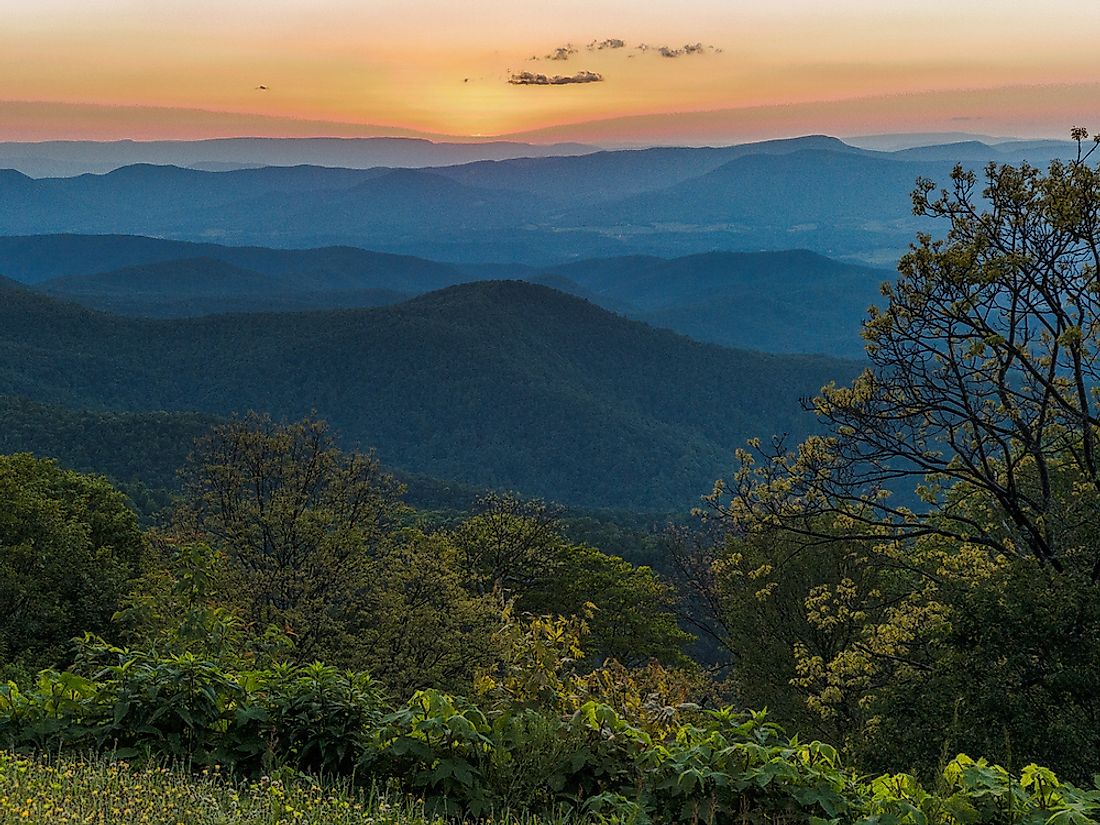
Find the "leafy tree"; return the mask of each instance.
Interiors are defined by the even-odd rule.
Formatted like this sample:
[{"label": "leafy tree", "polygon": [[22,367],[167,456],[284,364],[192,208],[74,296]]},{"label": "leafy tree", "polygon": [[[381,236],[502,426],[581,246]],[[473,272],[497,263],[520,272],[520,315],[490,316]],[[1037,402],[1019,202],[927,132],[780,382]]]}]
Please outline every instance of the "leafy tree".
[{"label": "leafy tree", "polygon": [[583,544],[574,544],[565,539],[558,514],[540,502],[525,502],[510,496],[491,495],[481,500],[481,512],[459,525],[451,534],[470,587],[478,592],[498,592],[512,601],[519,612],[570,617],[588,615],[589,647],[594,655],[634,665],[655,657],[667,662],[683,660],[683,647],[692,638],[677,625],[672,591],[649,567],[632,565],[625,560]]},{"label": "leafy tree", "polygon": [[648,567],[633,565],[619,557],[607,554],[587,545],[567,544],[560,563],[519,598],[517,604],[529,612],[579,616],[590,610],[588,621],[592,649],[602,657],[611,658],[628,665],[642,664],[653,657],[667,663],[685,662],[684,647],[693,638],[680,628],[674,610],[675,600],[671,588]]},{"label": "leafy tree", "polygon": [[[1085,130],[1075,130],[1079,157],[1048,169],[989,165],[979,193],[978,175],[956,168],[948,191],[921,180],[914,195],[915,211],[951,222],[943,241],[923,235],[900,263],[898,283],[883,289],[889,304],[864,324],[870,367],[849,386],[830,385],[811,403],[826,431],[789,450],[781,439],[743,452],[731,480],[717,484],[711,503],[720,520],[754,555],[768,601],[776,595],[798,633],[785,647],[792,672],[787,681],[822,720],[846,720],[852,750],[866,767],[926,767],[951,748],[981,749],[1014,765],[1030,759],[1047,761],[1074,779],[1091,774],[1100,755],[1095,731],[1100,705],[1095,663],[1100,652],[1100,554],[1095,525],[1100,479],[1096,455],[1100,433],[1100,171],[1090,166]],[[736,612],[747,605],[747,581],[716,599]],[[719,552],[704,569],[712,583],[734,558]],[[836,576],[855,557],[871,577]]]},{"label": "leafy tree", "polygon": [[361,592],[353,628],[357,653],[354,658],[396,696],[407,697],[415,690],[429,686],[449,690],[469,689],[477,669],[484,667],[496,654],[492,636],[501,623],[501,603],[496,593],[480,594],[466,588],[455,550],[445,535],[406,530],[395,536],[371,564],[371,583]]},{"label": "leafy tree", "polygon": [[79,474],[27,454],[0,456],[0,661],[10,669],[26,668],[32,671],[65,660],[70,641],[84,631],[107,632],[111,618],[137,571],[142,552],[142,539],[134,513],[128,508],[125,497],[101,477]]},{"label": "leafy tree", "polygon": [[278,627],[252,628],[225,606],[233,600],[223,591],[225,555],[204,544],[177,544],[151,530],[149,536],[150,550],[142,576],[135,581],[114,621],[127,644],[156,656],[197,655],[228,667],[252,667],[281,662],[293,648],[292,642]]},{"label": "leafy tree", "polygon": [[225,556],[221,589],[231,609],[258,633],[275,624],[295,640],[295,654],[301,661],[324,657],[335,664],[346,664],[358,644],[352,632],[363,593],[374,585],[374,561],[387,539],[400,508],[398,484],[381,471],[373,455],[341,452],[324,423],[313,419],[282,425],[265,416],[254,415],[216,427],[200,440],[184,471],[184,498],[174,521],[179,536],[205,541]]},{"label": "leafy tree", "polygon": [[458,553],[459,564],[467,573],[471,587],[483,593],[499,589],[508,594],[524,593],[560,565],[565,551],[565,542],[560,531],[559,512],[539,500],[524,500],[516,496],[491,493],[481,498],[477,505],[478,513],[463,522],[452,531],[452,541]]},{"label": "leafy tree", "polygon": [[[811,405],[829,432],[788,451],[781,440],[755,454],[742,451],[740,469],[715,491],[714,504],[743,524],[770,524],[806,534],[835,517],[857,526],[865,538],[903,540],[931,533],[985,547],[994,554],[1033,558],[1057,571],[1076,563],[1094,581],[1100,581],[1100,551],[1094,546],[1072,544],[1076,524],[1090,518],[1087,501],[1095,500],[1100,480],[1100,414],[1097,391],[1100,372],[1100,172],[1087,163],[1096,147],[1085,149],[1086,130],[1075,129],[1079,153],[1074,162],[1053,162],[1046,173],[1030,166],[988,165],[980,192],[977,174],[956,167],[950,188],[937,193],[933,183],[922,179],[913,195],[915,212],[951,222],[945,240],[923,235],[900,263],[897,284],[883,288],[888,305],[872,312],[863,330],[871,366],[849,386],[829,385]],[[919,502],[899,503],[888,494],[918,484]],[[976,516],[976,501],[987,511]]]}]

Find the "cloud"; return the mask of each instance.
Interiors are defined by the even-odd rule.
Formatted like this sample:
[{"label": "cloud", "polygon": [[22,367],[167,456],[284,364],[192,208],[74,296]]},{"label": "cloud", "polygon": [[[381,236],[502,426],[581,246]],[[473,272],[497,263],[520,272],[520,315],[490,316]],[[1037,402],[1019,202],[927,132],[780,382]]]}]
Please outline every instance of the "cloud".
[{"label": "cloud", "polygon": [[508,82],[513,85],[536,86],[552,86],[574,84],[581,84],[601,82],[605,79],[601,74],[589,71],[582,71],[575,74],[566,76],[558,75],[549,76],[544,74],[526,71],[510,75]]},{"label": "cloud", "polygon": [[673,48],[666,46],[657,47],[657,51],[662,57],[669,58],[677,58],[685,55],[698,54],[703,54],[709,48],[713,51],[713,47],[704,47],[700,42],[693,44],[686,44],[679,48]]},{"label": "cloud", "polygon": [[566,44],[565,46],[559,47],[545,57],[546,60],[564,61],[569,59],[579,51],[571,44]]},{"label": "cloud", "polygon": [[[721,54],[723,50],[712,45],[705,45],[700,42],[686,44],[680,47],[642,43],[633,45],[620,38],[608,38],[589,42],[584,48],[588,52],[594,52],[632,48],[634,52],[627,54],[628,59],[651,51],[664,58],[675,58],[708,53]],[[585,71],[570,75],[553,75],[530,72],[513,73],[509,70],[509,83],[516,85],[563,85],[573,83],[586,83],[603,81],[603,76],[597,73]],[[549,61],[568,61],[581,51],[572,43],[568,43],[543,56],[533,55],[528,58],[528,62]]]}]

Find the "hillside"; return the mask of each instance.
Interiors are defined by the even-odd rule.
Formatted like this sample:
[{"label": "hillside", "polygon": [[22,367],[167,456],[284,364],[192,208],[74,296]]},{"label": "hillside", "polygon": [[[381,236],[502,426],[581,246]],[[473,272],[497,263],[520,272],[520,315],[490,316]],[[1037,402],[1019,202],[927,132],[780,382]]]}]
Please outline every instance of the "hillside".
[{"label": "hillside", "polygon": [[381,306],[396,303],[409,297],[407,293],[384,289],[326,289],[327,279],[318,273],[315,286],[305,274],[298,278],[276,277],[241,268],[214,258],[191,258],[126,267],[102,273],[64,276],[38,284],[40,291],[93,308],[130,316],[173,318],[237,312],[277,312]]},{"label": "hillside", "polygon": [[[893,273],[829,259],[805,250],[750,253],[714,252],[669,259],[643,255],[590,259],[550,268],[510,264],[454,266],[430,261],[343,248],[288,250],[232,247],[123,236],[44,236],[0,239],[0,270],[19,274],[43,292],[93,308],[142,317],[182,317],[235,312],[274,312],[383,306],[441,287],[467,281],[513,278],[540,284],[581,297],[621,314],[679,332],[697,340],[770,352],[819,353],[848,357],[862,357],[860,324],[869,305],[880,300],[879,285]],[[37,280],[69,267],[86,272]],[[116,269],[101,269],[125,261],[135,262]]]},{"label": "hillside", "polygon": [[150,515],[163,507],[178,484],[177,471],[184,463],[196,438],[209,429],[216,420],[212,416],[188,412],[121,412],[73,410],[56,405],[47,405],[12,396],[0,396],[0,454],[27,452],[56,460],[64,466],[81,471],[106,475],[130,494],[143,514]]},{"label": "hillside", "polygon": [[[277,249],[175,241],[134,235],[91,235],[57,234],[45,235],[0,237],[0,275],[28,284],[73,276],[92,275],[154,264],[199,259],[209,259],[272,277],[284,287],[308,292],[382,289],[403,292],[428,291],[469,279],[466,274],[449,265],[414,257],[373,252],[351,247],[332,247],[308,249]],[[107,281],[134,280],[124,275],[108,277]],[[94,279],[87,284],[100,283]]]},{"label": "hillside", "polygon": [[628,316],[683,333],[695,339],[735,347],[790,353],[813,352],[860,358],[863,352],[860,328],[868,306],[881,300],[880,284],[895,277],[890,272],[836,261],[805,250],[752,253],[713,252],[673,259],[646,257],[589,260],[554,268],[551,276],[578,285],[578,293]]},{"label": "hillside", "polygon": [[586,302],[543,287],[515,282],[485,282],[453,287],[387,308],[273,315],[222,316],[172,321],[120,318],[65,304],[7,282],[0,286],[0,393],[68,407],[123,411],[188,410],[217,415],[250,408],[293,417],[315,411],[335,423],[349,444],[377,447],[383,460],[396,468],[483,486],[511,488],[577,505],[648,508],[691,505],[727,468],[734,448],[752,435],[804,431],[808,423],[797,402],[832,378],[846,379],[856,372],[856,364],[821,358],[771,356],[705,345],[613,315]]}]

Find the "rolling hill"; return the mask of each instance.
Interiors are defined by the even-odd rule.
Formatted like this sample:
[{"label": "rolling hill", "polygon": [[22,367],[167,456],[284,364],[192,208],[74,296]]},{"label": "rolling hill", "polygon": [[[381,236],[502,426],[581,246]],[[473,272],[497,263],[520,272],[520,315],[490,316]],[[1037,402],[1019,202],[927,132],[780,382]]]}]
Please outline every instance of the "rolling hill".
[{"label": "rolling hill", "polygon": [[191,411],[211,415],[254,409],[294,418],[314,411],[332,421],[349,443],[377,447],[383,460],[396,468],[482,486],[510,488],[576,505],[654,509],[691,505],[727,468],[734,448],[746,438],[780,432],[805,433],[810,424],[798,402],[830,379],[847,379],[859,369],[856,363],[823,358],[766,355],[706,345],[620,317],[555,290],[519,282],[482,282],[446,288],[391,307],[361,310],[227,316],[161,321],[113,316],[55,300],[5,280],[0,285],[0,394],[81,409],[124,412]]},{"label": "rolling hill", "polygon": [[319,274],[314,282],[306,275],[294,278],[270,276],[238,267],[215,258],[189,258],[126,267],[106,272],[55,278],[37,285],[40,291],[96,309],[139,317],[175,318],[239,312],[276,312],[382,306],[399,302],[410,297],[408,293],[379,288],[341,289],[326,288],[326,279]]},{"label": "rolling hill", "polygon": [[[26,284],[110,273],[117,270],[185,260],[206,259],[269,276],[283,287],[303,292],[376,289],[408,293],[428,291],[470,279],[468,275],[454,266],[413,257],[372,252],[352,247],[336,247],[309,249],[278,249],[185,242],[130,235],[64,235],[0,237],[0,275]],[[87,279],[83,291],[91,293],[99,279]],[[74,281],[61,281],[63,290]],[[104,290],[116,276],[112,276],[105,281]]]},{"label": "rolling hill", "polygon": [[[93,271],[38,280],[36,289],[86,306],[127,315],[150,317],[183,317],[234,312],[265,312],[381,306],[459,282],[512,278],[541,284],[581,297],[613,311],[708,342],[769,352],[818,353],[848,357],[861,357],[860,324],[869,305],[880,300],[879,283],[892,278],[892,273],[837,261],[803,250],[752,253],[712,252],[672,259],[644,256],[591,259],[549,268],[510,264],[458,266],[350,249],[279,250],[231,247],[130,237],[88,236],[47,236],[35,238],[0,238],[0,270],[18,274],[32,282],[65,266]],[[116,269],[98,270],[127,261],[136,261]]]}]

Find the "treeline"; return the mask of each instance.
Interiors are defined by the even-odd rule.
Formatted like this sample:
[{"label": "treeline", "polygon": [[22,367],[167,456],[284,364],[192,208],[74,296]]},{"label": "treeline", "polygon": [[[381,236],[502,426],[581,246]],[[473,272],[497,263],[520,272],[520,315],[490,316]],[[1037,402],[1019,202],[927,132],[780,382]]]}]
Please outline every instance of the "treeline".
[{"label": "treeline", "polygon": [[[369,455],[341,453],[319,421],[283,425],[256,417],[218,426],[205,436],[184,470],[185,493],[165,525],[142,533],[125,497],[103,480],[24,455],[0,458],[0,548],[1,643],[8,684],[0,688],[0,745],[35,755],[99,752],[134,762],[170,760],[247,779],[289,770],[394,785],[442,815],[482,818],[507,810],[560,819],[564,813],[603,821],[722,821],[851,823],[1092,822],[1100,813],[1100,792],[1079,790],[1034,764],[1012,772],[961,755],[941,769],[932,761],[921,766],[926,784],[907,772],[860,779],[834,746],[786,735],[770,714],[736,710],[727,705],[762,673],[750,662],[738,663],[739,678],[722,685],[682,652],[690,637],[677,624],[675,592],[650,570],[563,539],[552,513],[539,504],[495,497],[454,527],[430,533],[407,526],[399,486]],[[781,621],[728,640],[759,645],[758,663],[774,653]],[[775,674],[754,687],[777,697],[783,688]]]},{"label": "treeline", "polygon": [[[257,416],[218,425],[200,439],[182,473],[184,491],[163,525],[143,532],[124,495],[103,481],[24,454],[0,458],[2,647],[8,686],[0,689],[0,736],[6,747],[33,753],[102,750],[130,760],[173,758],[258,776],[276,767],[393,781],[445,812],[477,816],[506,806],[545,814],[570,804],[588,814],[673,820],[744,815],[781,821],[1019,821],[1073,810],[1089,822],[1098,803],[1043,769],[1020,770],[1035,757],[1048,757],[1071,777],[1089,770],[1091,660],[1050,649],[1062,664],[1056,678],[1015,699],[1011,671],[1041,636],[1070,631],[1033,608],[1046,598],[1011,565],[978,565],[974,556],[939,546],[908,566],[845,542],[810,552],[747,535],[703,530],[668,538],[670,579],[565,538],[555,513],[542,505],[504,497],[483,498],[476,511],[444,528],[423,529],[400,498],[401,485],[369,455],[341,452],[321,422],[278,423]],[[950,603],[913,588],[921,560],[953,568],[964,601]],[[1007,760],[1008,770],[960,757],[941,771],[943,748],[978,744]],[[896,772],[872,782],[857,779],[844,764]],[[918,665],[917,641],[935,642],[941,659]],[[898,669],[882,682],[879,656],[898,661]],[[730,705],[771,707],[767,715],[728,710]],[[1058,704],[1066,686],[1080,690],[1076,703]],[[978,728],[969,701],[984,698]],[[780,721],[810,735],[788,739]],[[813,739],[827,734],[842,746],[838,751]],[[693,648],[687,626],[710,642]],[[1048,736],[1056,708],[1062,737]],[[1008,598],[1015,624],[1003,623]]]},{"label": "treeline", "polygon": [[217,426],[199,441],[183,475],[183,494],[162,526],[143,533],[125,497],[100,477],[82,475],[21,453],[1,460],[6,526],[2,539],[8,576],[0,642],[8,667],[28,672],[65,662],[68,641],[86,630],[120,642],[154,644],[156,628],[168,628],[197,598],[225,613],[231,626],[245,634],[237,641],[251,645],[279,627],[290,658],[370,671],[398,694],[425,685],[464,690],[488,655],[503,610],[589,617],[594,655],[627,661],[680,660],[687,635],[676,626],[671,591],[651,570],[565,539],[555,510],[507,497],[486,496],[475,513],[445,529],[422,528],[400,497],[402,486],[369,455],[340,452],[322,421],[280,424],[255,416]]}]

